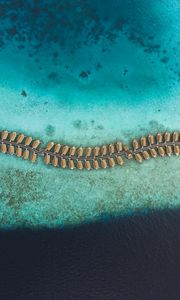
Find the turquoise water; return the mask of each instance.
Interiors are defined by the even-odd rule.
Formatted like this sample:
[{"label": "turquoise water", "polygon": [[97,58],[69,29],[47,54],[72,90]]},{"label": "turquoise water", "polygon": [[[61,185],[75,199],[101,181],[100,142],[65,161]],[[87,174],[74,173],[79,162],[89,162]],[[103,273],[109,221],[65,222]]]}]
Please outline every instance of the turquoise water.
[{"label": "turquoise water", "polygon": [[[112,1],[53,1],[27,1],[0,1],[1,22],[0,27],[0,108],[0,129],[17,130],[41,139],[45,143],[51,139],[57,141],[78,146],[103,144],[121,140],[125,142],[145,134],[168,130],[180,130],[179,122],[180,58],[180,28],[179,24],[180,6],[179,1],[169,0],[148,2],[144,0]],[[44,166],[40,161],[35,165],[1,154],[0,159],[1,170],[0,181],[0,210],[1,226],[61,226],[92,221],[106,217],[143,212],[152,209],[174,208],[179,206],[180,202],[179,192],[180,162],[179,158],[158,158],[140,165],[134,162],[128,163],[121,168],[88,172],[62,170]]]}]

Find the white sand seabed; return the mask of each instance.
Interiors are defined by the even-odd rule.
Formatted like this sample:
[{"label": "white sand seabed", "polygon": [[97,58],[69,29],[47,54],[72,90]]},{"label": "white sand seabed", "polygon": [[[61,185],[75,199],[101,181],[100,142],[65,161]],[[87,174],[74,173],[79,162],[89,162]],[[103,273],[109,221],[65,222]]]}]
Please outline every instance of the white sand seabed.
[{"label": "white sand seabed", "polygon": [[[24,132],[32,135],[36,138],[41,138],[45,143],[51,139],[72,145],[73,144],[77,146],[82,145],[93,145],[112,142],[118,140],[126,142],[133,138],[146,134],[150,132],[155,133],[159,130],[161,131],[168,130],[180,130],[179,115],[180,110],[179,103],[180,100],[178,95],[172,97],[168,103],[164,98],[144,103],[134,101],[133,105],[126,104],[108,103],[101,106],[99,104],[87,106],[86,105],[66,106],[61,107],[57,102],[42,95],[40,103],[33,103],[33,99],[37,99],[35,95],[31,95],[26,98],[11,91],[4,88],[0,88],[1,100],[0,121],[1,119],[1,129],[15,130]],[[46,130],[50,124],[54,129],[52,135],[47,133]],[[51,102],[47,110],[46,106],[41,104],[45,102]]]}]

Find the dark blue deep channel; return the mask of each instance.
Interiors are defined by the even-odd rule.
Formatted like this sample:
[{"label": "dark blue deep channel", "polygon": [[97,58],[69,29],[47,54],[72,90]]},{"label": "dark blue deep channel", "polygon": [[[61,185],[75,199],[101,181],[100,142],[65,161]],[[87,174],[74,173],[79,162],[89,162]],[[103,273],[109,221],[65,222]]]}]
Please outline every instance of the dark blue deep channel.
[{"label": "dark blue deep channel", "polygon": [[180,291],[180,210],[171,211],[115,220],[105,223],[97,223],[63,231],[54,230],[42,231],[33,231],[25,230],[0,232],[0,300],[23,300],[76,299],[100,299],[107,300],[111,299],[132,300],[179,300]]}]

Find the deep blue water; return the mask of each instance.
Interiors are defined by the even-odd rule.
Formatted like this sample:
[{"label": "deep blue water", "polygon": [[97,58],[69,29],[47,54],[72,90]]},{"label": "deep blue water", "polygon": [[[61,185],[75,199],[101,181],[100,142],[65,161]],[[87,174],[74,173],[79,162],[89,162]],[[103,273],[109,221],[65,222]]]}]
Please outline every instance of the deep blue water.
[{"label": "deep blue water", "polygon": [[23,300],[76,299],[99,299],[108,300],[112,299],[131,300],[178,300],[180,292],[180,210],[171,211],[115,220],[104,223],[98,223],[67,230],[31,231],[25,230],[0,232],[0,300]]}]

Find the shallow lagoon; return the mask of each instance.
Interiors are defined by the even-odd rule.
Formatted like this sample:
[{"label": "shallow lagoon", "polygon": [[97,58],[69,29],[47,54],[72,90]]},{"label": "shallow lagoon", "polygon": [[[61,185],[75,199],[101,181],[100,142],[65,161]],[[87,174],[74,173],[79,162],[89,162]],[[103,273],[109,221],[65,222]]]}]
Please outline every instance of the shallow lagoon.
[{"label": "shallow lagoon", "polygon": [[[166,0],[162,1],[152,1],[150,6],[144,1],[138,1],[138,5],[133,1],[107,1],[103,8],[100,1],[68,1],[41,1],[41,6],[30,0],[23,4],[16,1],[0,1],[0,8],[2,21],[0,25],[1,36],[0,63],[1,68],[0,81],[0,116],[2,129],[17,130],[41,139],[45,143],[51,139],[64,143],[78,145],[99,145],[120,140],[127,142],[134,137],[166,130],[180,130],[179,121],[179,84],[180,78],[179,59],[180,55],[179,40],[179,14],[180,4],[175,1]],[[179,193],[180,160],[176,157],[152,160],[141,165],[134,162],[127,162],[122,168],[118,167],[112,170],[88,171],[78,171],[62,170],[44,166],[40,161],[35,165],[1,154],[1,173],[0,196],[1,226],[36,226],[40,225],[51,226],[61,226],[92,221],[104,217],[144,212],[150,209],[172,208],[180,205]],[[27,95],[22,95],[23,89]]]}]

